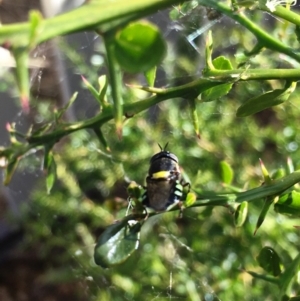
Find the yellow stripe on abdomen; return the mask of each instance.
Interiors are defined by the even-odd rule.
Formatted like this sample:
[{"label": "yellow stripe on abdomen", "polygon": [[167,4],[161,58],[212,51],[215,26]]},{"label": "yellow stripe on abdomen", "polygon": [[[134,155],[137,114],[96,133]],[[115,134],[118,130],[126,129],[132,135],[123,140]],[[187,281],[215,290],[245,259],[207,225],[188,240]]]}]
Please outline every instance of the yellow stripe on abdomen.
[{"label": "yellow stripe on abdomen", "polygon": [[151,177],[153,179],[166,179],[170,176],[170,172],[168,171],[158,171],[160,172],[153,173]]}]

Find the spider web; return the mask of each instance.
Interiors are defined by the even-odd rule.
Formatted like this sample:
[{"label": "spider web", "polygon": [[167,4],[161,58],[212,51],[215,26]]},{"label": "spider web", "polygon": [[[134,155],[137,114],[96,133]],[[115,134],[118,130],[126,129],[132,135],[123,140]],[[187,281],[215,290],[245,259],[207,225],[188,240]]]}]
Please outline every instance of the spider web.
[{"label": "spider web", "polygon": [[[86,69],[94,69],[97,76],[97,68],[103,64],[103,57],[100,39],[92,33],[85,32],[74,35],[39,46],[32,54],[33,63],[41,63],[40,68],[32,67],[31,82],[34,92],[34,101],[39,102],[46,98],[57,101],[58,106],[63,106],[70,98],[73,91],[79,91],[81,96],[65,117],[70,121],[93,116],[96,106],[90,95],[82,87],[80,75],[85,75]],[[168,17],[168,12],[161,12],[149,18],[161,28],[165,37],[171,45],[176,45],[177,40],[185,40],[189,56],[199,56],[197,71],[192,76],[199,76],[203,67],[203,49],[205,33],[216,26],[223,26],[224,17],[220,16],[210,21],[206,14],[202,15],[201,22],[194,12],[193,11],[172,22]],[[146,300],[187,300],[176,292],[176,276],[184,266],[180,254],[182,249],[194,256],[192,247],[172,234],[172,230],[166,228],[164,232],[159,235],[165,245],[169,247],[173,255],[169,259],[169,264],[166,268],[168,272],[168,279],[163,279],[163,284],[156,287],[152,286],[151,291],[147,290]],[[77,276],[80,284],[85,291],[84,295],[87,300],[97,300],[97,290],[103,290],[103,283],[107,283],[108,297],[110,291],[114,292],[116,288],[108,284],[107,278],[111,277],[116,270],[106,271],[98,270],[99,275],[97,279],[90,271],[93,265],[92,261],[86,262],[80,259],[83,253],[92,257],[93,245],[88,239],[82,248],[74,250],[66,246],[65,250],[74,260],[70,268]],[[33,163],[33,169],[23,168],[16,175],[8,188],[2,188],[9,203],[9,208],[17,216],[21,215],[21,205],[27,201],[42,174],[39,164],[41,155],[38,151],[30,156]],[[25,132],[32,122],[42,123],[44,118],[41,114],[26,116],[15,103],[9,100],[7,109],[2,110],[9,113],[1,119],[1,132],[5,133],[5,123],[15,122],[20,131]],[[214,291],[214,282],[206,275],[197,275],[194,282],[187,282],[190,300],[203,300],[208,301],[221,300]],[[169,78],[162,71],[156,82],[157,86],[164,86],[180,80],[187,80],[185,75]],[[224,259],[214,257],[209,254],[201,254],[206,258],[215,261],[221,265]],[[124,294],[124,300],[136,300],[134,293],[129,291]],[[232,114],[226,112],[220,107],[218,111],[209,114],[221,115]],[[1,137],[1,145],[8,145],[8,135]],[[47,72],[47,67],[53,64],[57,67],[52,74]],[[228,256],[227,262],[228,266],[235,260],[234,256]],[[94,144],[87,139],[86,143],[91,149],[95,149]],[[195,216],[187,213],[186,218],[192,220],[196,220]],[[151,228],[149,224],[145,236],[150,235]],[[166,135],[171,135],[173,130],[165,129]],[[34,207],[30,208],[34,214],[39,214]],[[57,80],[47,82],[54,75]],[[140,273],[146,272],[146,268],[142,267]],[[142,239],[142,243],[147,244],[146,239]],[[150,248],[152,246],[145,246],[143,250]],[[53,236],[60,236],[60,231]],[[67,245],[69,237],[65,237]],[[153,107],[154,112],[159,108]],[[95,82],[95,77],[90,79]],[[45,106],[45,111],[50,107]],[[139,265],[134,268],[139,270]],[[160,290],[163,285],[165,290]],[[155,221],[151,224],[155,227]],[[6,95],[7,100],[10,95]]]}]

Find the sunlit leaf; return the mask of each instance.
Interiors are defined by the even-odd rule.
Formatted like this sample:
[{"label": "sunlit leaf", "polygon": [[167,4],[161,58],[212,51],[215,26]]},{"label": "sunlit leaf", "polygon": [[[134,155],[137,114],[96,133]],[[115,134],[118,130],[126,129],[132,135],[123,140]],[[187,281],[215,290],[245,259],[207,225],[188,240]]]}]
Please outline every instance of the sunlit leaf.
[{"label": "sunlit leaf", "polygon": [[293,191],[280,197],[274,207],[274,210],[279,213],[291,216],[298,217],[300,216],[300,193],[296,191]]},{"label": "sunlit leaf", "polygon": [[40,34],[40,28],[42,20],[42,15],[39,11],[35,10],[32,10],[29,15],[30,27],[29,37],[29,41],[30,47],[33,47],[35,44],[38,37],[38,34]]},{"label": "sunlit leaf", "polygon": [[83,76],[81,76],[83,82],[87,88],[96,100],[99,102],[99,96],[100,94],[95,87],[93,87],[91,83]]},{"label": "sunlit leaf", "polygon": [[106,268],[123,263],[138,247],[139,243],[141,224],[140,222],[133,220],[124,220],[112,225],[107,228],[102,234],[99,238],[98,242],[95,248],[94,255],[94,259],[96,264],[104,268]]},{"label": "sunlit leaf", "polygon": [[234,176],[234,172],[230,165],[225,161],[221,161],[220,163],[221,171],[221,175],[223,183],[227,184],[231,184]]},{"label": "sunlit leaf", "polygon": [[153,68],[161,62],[165,55],[166,51],[166,45],[164,40],[160,33],[159,29],[153,24],[143,21],[145,22],[136,22],[132,23],[117,33],[115,40],[115,55],[122,69],[128,72],[133,73],[145,72]]},{"label": "sunlit leaf", "polygon": [[[224,96],[231,90],[233,83],[225,83],[227,84],[222,84],[218,86],[212,88],[205,91],[201,94],[201,99],[206,102],[213,101],[218,99]],[[215,69],[222,70],[232,70],[233,68],[230,61],[226,58],[224,56],[220,56],[213,60],[212,63],[215,68]]]},{"label": "sunlit leaf", "polygon": [[283,168],[279,168],[274,171],[273,172],[271,178],[274,179],[278,179],[284,177],[286,174],[285,170]]},{"label": "sunlit leaf", "polygon": [[242,105],[238,108],[237,113],[236,112],[237,117],[245,117],[254,114],[270,107],[279,105],[288,100],[289,97],[294,90],[296,86],[296,82],[289,82],[284,89],[279,89],[273,90],[252,98],[248,100]]},{"label": "sunlit leaf", "polygon": [[155,65],[154,67],[145,72],[145,76],[148,84],[150,87],[153,86],[154,86],[154,84],[156,76],[157,67]]},{"label": "sunlit leaf", "polygon": [[188,192],[187,196],[186,197],[186,201],[185,199],[184,204],[187,208],[188,207],[194,204],[197,198],[196,194],[192,192]]},{"label": "sunlit leaf", "polygon": [[260,158],[259,162],[260,160],[260,165],[262,173],[264,179],[264,183],[269,184],[273,183],[272,182],[272,180],[267,169],[264,164],[262,160]]},{"label": "sunlit leaf", "polygon": [[141,197],[142,193],[142,187],[135,182],[136,181],[131,181],[127,188],[128,195],[133,198],[138,199]]},{"label": "sunlit leaf", "polygon": [[238,206],[235,212],[234,217],[234,222],[236,227],[241,227],[244,223],[247,217],[248,211],[248,202],[245,201],[238,205]]}]

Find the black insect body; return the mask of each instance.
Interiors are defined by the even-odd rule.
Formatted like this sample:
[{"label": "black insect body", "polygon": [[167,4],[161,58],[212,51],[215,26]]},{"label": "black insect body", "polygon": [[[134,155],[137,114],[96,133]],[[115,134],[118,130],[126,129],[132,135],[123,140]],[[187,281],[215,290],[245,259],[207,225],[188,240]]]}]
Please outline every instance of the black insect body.
[{"label": "black insect body", "polygon": [[142,202],[144,206],[154,209],[156,211],[165,211],[169,206],[179,202],[181,200],[183,187],[181,183],[181,175],[178,163],[178,158],[173,154],[166,150],[161,148],[161,152],[157,153],[151,158],[149,171],[146,180],[147,185],[145,193],[144,193]]}]

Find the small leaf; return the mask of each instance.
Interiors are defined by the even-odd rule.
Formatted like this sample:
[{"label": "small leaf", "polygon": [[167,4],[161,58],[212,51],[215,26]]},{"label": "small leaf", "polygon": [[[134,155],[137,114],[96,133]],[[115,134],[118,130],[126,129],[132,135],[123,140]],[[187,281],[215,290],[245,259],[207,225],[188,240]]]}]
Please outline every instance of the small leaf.
[{"label": "small leaf", "polygon": [[81,76],[82,80],[87,88],[96,100],[99,102],[99,98],[100,94],[90,83],[84,76]]},{"label": "small leaf", "polygon": [[225,161],[221,161],[220,164],[221,168],[221,172],[222,182],[229,185],[231,184],[234,176],[234,172],[230,165]]},{"label": "small leaf", "polygon": [[152,86],[153,88],[155,80],[156,76],[156,72],[157,68],[155,65],[154,67],[145,72],[145,76],[148,84],[151,88]]},{"label": "small leaf", "polygon": [[247,217],[248,209],[248,202],[244,201],[240,204],[239,204],[235,212],[234,217],[234,222],[236,227],[241,227],[244,223]]},{"label": "small leaf", "polygon": [[255,272],[251,271],[245,271],[248,273],[253,277],[257,279],[260,279],[271,283],[278,284],[278,278],[270,275],[265,275],[259,274]]},{"label": "small leaf", "polygon": [[197,111],[196,102],[194,98],[189,100],[191,114],[194,128],[196,134],[198,138],[200,138],[199,125],[199,121]]},{"label": "small leaf", "polygon": [[29,43],[30,47],[28,48],[32,48],[36,45],[36,41],[41,29],[41,25],[43,17],[42,16],[40,12],[36,10],[32,10],[29,14],[29,21],[30,26],[29,37]]},{"label": "small leaf", "polygon": [[192,192],[188,192],[186,198],[186,200],[184,202],[184,206],[189,207],[191,206],[196,202],[197,198],[196,194]]},{"label": "small leaf", "polygon": [[286,174],[285,170],[283,168],[279,168],[274,171],[273,172],[271,178],[274,179],[278,179],[284,177]]},{"label": "small leaf", "polygon": [[28,64],[29,50],[26,48],[20,47],[19,47],[11,49],[14,56],[16,63],[16,67],[15,71],[17,83],[19,89],[20,97],[20,101],[24,112],[27,113],[29,112],[29,106],[30,92]]},{"label": "small leaf", "polygon": [[231,64],[230,60],[223,56],[219,56],[212,61],[215,68],[215,69],[220,70],[233,70],[232,64]]},{"label": "small leaf", "polygon": [[141,197],[142,193],[142,187],[135,182],[136,181],[131,181],[127,188],[127,191],[128,195],[132,198],[139,199]]},{"label": "small leaf", "polygon": [[300,301],[300,296],[298,295],[299,296],[292,297],[287,299],[287,301]]},{"label": "small leaf", "polygon": [[280,275],[281,271],[281,260],[279,256],[275,250],[273,248],[269,247],[264,247],[260,252],[256,259],[260,266],[267,272],[273,275],[273,276],[277,276]]},{"label": "small leaf", "polygon": [[289,193],[281,196],[278,200],[274,207],[274,210],[279,213],[282,214],[288,215],[292,217],[299,217],[300,215],[300,193],[296,191],[293,191]]},{"label": "small leaf", "polygon": [[[204,102],[208,102],[216,100],[226,95],[231,90],[233,83],[225,83],[207,90],[205,91],[201,94],[201,98]],[[212,62],[212,63],[215,69],[222,70],[232,70],[233,68],[230,61],[226,58],[223,56],[222,56],[215,58]]]},{"label": "small leaf", "polygon": [[171,20],[176,20],[185,16],[190,15],[191,11],[197,7],[199,5],[197,1],[189,1],[176,6],[170,11],[169,16]]},{"label": "small leaf", "polygon": [[66,111],[67,111],[72,104],[73,104],[77,97],[78,93],[79,92],[75,92],[71,97],[68,103],[62,108],[58,110],[55,117],[56,117],[56,122],[58,122]]},{"label": "small leaf", "polygon": [[206,68],[205,68],[204,72],[209,70],[213,70],[215,69],[213,64],[212,61],[212,60],[213,42],[211,30],[209,30],[206,38],[205,49]]},{"label": "small leaf", "polygon": [[10,159],[5,170],[4,185],[8,185],[9,184],[14,173],[16,169],[19,162],[19,160],[14,158],[12,159]]},{"label": "small leaf", "polygon": [[265,109],[281,104],[286,101],[294,90],[297,84],[296,82],[287,82],[285,87],[282,89],[278,89],[270,91],[255,97],[248,100],[242,105],[238,108],[236,115],[238,117],[245,117],[259,112]]},{"label": "small leaf", "polygon": [[275,198],[272,196],[268,196],[264,201],[263,207],[259,216],[256,224],[256,228],[254,232],[254,236],[255,235],[257,231],[260,227],[264,221],[265,218],[270,208],[270,207],[274,202]]},{"label": "small leaf", "polygon": [[269,184],[273,183],[272,182],[272,180],[267,169],[266,168],[262,160],[260,159],[259,159],[262,172],[264,179],[264,183]]},{"label": "small leaf", "polygon": [[103,75],[98,78],[99,90],[99,101],[104,109],[106,107],[109,105],[106,98],[106,94],[108,86],[108,82],[107,77],[106,75]]},{"label": "small leaf", "polygon": [[118,62],[123,70],[132,73],[145,72],[160,64],[166,53],[166,45],[164,40],[160,33],[159,29],[154,25],[148,22],[142,21],[132,23],[117,33],[115,40],[115,54]]},{"label": "small leaf", "polygon": [[47,192],[49,195],[57,178],[56,169],[56,165],[53,154],[50,152],[49,151],[47,158],[47,162],[46,173],[47,171],[46,182]]},{"label": "small leaf", "polygon": [[294,172],[295,168],[292,160],[289,156],[287,159],[287,165],[289,174],[290,173]]},{"label": "small leaf", "polygon": [[102,144],[106,151],[110,152],[110,149],[105,138],[101,129],[102,128],[94,128],[94,132],[99,140],[101,144]]},{"label": "small leaf", "polygon": [[298,25],[297,24],[295,28],[295,32],[297,39],[298,43],[300,43],[300,26]]},{"label": "small leaf", "polygon": [[281,296],[283,296],[287,291],[293,278],[297,275],[299,267],[300,261],[300,255],[299,253],[293,261],[285,270],[280,276],[279,281],[279,285],[281,293]]},{"label": "small leaf", "polygon": [[107,228],[102,234],[99,238],[98,242],[95,248],[94,255],[94,259],[96,264],[104,268],[106,268],[123,263],[138,248],[140,236],[141,223],[135,220],[124,220],[112,225]]}]

